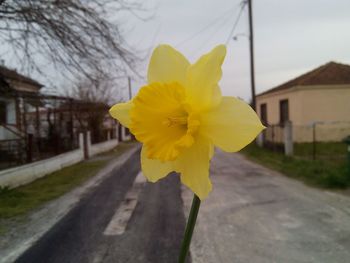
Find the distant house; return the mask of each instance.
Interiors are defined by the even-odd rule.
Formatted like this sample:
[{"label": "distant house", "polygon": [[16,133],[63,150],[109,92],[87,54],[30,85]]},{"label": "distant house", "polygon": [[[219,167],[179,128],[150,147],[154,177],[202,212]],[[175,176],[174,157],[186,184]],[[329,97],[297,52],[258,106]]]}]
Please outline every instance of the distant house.
[{"label": "distant house", "polygon": [[310,130],[313,124],[319,126],[318,140],[327,141],[338,141],[350,134],[350,66],[343,64],[332,62],[328,63],[287,82],[257,95],[256,99],[257,111],[262,120],[265,125],[270,125],[283,124],[288,120],[292,122],[294,130],[293,134],[295,142],[312,141]]},{"label": "distant house", "polygon": [[0,66],[0,140],[10,140],[17,139],[24,136],[29,128],[26,124],[21,113],[33,107],[32,103],[29,101],[25,101],[20,97],[25,96],[35,96],[39,94],[39,92],[43,85],[36,81],[13,70],[7,68],[3,66]]},{"label": "distant house", "polygon": [[0,65],[0,170],[13,166],[38,160],[47,158],[77,148],[79,144],[79,133],[90,131],[91,143],[93,144],[115,138],[117,134],[116,129],[116,122],[112,119],[108,113],[109,106],[105,104],[59,96],[40,93],[40,89],[44,86],[42,84],[13,70]]}]

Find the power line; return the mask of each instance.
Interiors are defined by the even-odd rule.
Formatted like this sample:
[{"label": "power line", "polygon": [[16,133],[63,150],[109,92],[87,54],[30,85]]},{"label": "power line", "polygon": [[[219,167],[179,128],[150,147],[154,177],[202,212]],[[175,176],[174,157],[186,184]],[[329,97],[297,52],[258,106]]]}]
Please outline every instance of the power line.
[{"label": "power line", "polygon": [[218,25],[215,29],[214,33],[212,34],[207,38],[203,41],[202,40],[202,44],[197,47],[196,48],[192,53],[196,54],[197,53],[201,52],[202,49],[207,45],[209,41],[217,35],[224,27],[229,21],[231,17],[232,16],[228,16],[227,18],[220,23]]},{"label": "power line", "polygon": [[228,43],[231,39],[237,26],[240,19],[244,10],[244,8],[247,3],[246,1],[242,1],[241,6],[241,8],[237,17],[233,26],[225,43],[227,45]]},{"label": "power line", "polygon": [[182,45],[191,40],[205,31],[209,28],[213,26],[219,21],[224,18],[223,17],[223,16],[228,15],[234,8],[234,7],[226,11],[212,21],[204,27],[189,37],[181,41],[174,45],[178,47]]}]

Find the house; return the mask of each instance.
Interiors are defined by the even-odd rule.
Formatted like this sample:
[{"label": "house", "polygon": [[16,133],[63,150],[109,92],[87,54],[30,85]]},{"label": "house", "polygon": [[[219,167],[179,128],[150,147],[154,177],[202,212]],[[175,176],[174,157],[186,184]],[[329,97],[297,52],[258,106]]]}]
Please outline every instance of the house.
[{"label": "house", "polygon": [[317,141],[339,141],[350,134],[350,65],[348,65],[332,62],[330,62],[278,86],[257,95],[256,98],[257,111],[263,123],[270,126],[276,125],[283,126],[286,121],[291,121],[293,126],[293,136],[295,142],[308,142],[312,141],[316,129]]},{"label": "house", "polygon": [[13,140],[21,138],[19,137],[24,137],[27,131],[31,127],[28,127],[22,113],[34,107],[30,100],[24,100],[23,97],[33,96],[37,96],[43,85],[32,79],[19,73],[15,70],[9,69],[3,66],[0,66],[0,140]]}]

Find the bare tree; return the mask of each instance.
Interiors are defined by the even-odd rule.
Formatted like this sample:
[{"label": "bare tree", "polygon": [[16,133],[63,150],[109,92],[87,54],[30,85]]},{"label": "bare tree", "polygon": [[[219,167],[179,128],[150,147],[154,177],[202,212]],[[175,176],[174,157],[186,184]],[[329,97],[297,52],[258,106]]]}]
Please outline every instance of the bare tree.
[{"label": "bare tree", "polygon": [[66,94],[71,97],[88,102],[101,103],[109,105],[116,102],[120,100],[121,85],[117,84],[120,82],[120,78],[115,78],[103,72],[97,71],[88,75],[90,77],[85,77],[83,76],[77,79],[73,86],[66,90]]},{"label": "bare tree", "polygon": [[90,74],[90,77],[81,77],[76,81],[75,85],[66,90],[66,95],[76,99],[80,102],[75,104],[73,110],[75,119],[78,121],[78,126],[79,130],[84,131],[88,130],[91,131],[91,137],[93,142],[99,141],[103,135],[103,123],[108,113],[109,106],[119,100],[121,100],[121,85],[117,85],[122,79],[116,79],[107,74],[97,71]]},{"label": "bare tree", "polygon": [[91,78],[90,72],[104,72],[107,70],[117,72],[123,72],[134,68],[137,57],[125,41],[119,23],[114,20],[127,12],[138,16],[138,12],[147,12],[138,0],[97,0],[93,1],[87,0],[0,0],[0,41],[9,46],[11,51],[26,69],[31,69],[42,73],[39,61],[48,61],[54,65],[56,69],[63,69],[74,75],[81,74]]}]

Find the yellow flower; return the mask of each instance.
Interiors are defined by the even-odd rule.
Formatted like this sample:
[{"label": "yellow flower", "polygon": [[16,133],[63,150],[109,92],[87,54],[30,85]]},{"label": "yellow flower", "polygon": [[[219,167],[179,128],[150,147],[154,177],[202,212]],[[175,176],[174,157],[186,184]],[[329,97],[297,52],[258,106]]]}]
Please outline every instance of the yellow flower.
[{"label": "yellow flower", "polygon": [[141,164],[143,173],[149,181],[155,182],[164,177],[171,172],[175,171],[181,174],[181,182],[190,188],[200,199],[204,199],[212,189],[209,177],[209,163],[214,151],[214,145],[227,152],[236,152],[251,142],[260,132],[264,128],[256,114],[250,107],[240,99],[222,96],[218,83],[221,78],[222,72],[221,68],[226,52],[225,45],[219,45],[209,53],[201,57],[196,63],[191,65],[183,55],[168,45],[160,45],[153,51],[148,70],[148,85],[141,88],[136,96],[128,102],[114,105],[110,110],[110,114],[128,128],[143,145],[141,153]]}]

